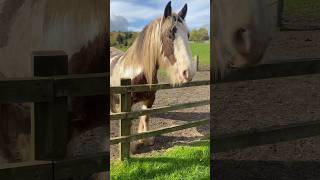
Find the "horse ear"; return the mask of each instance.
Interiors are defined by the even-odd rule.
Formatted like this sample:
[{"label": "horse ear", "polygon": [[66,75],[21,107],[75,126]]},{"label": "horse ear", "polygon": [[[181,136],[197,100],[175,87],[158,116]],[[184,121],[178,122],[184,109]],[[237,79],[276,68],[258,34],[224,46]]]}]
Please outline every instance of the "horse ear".
[{"label": "horse ear", "polygon": [[166,17],[171,16],[172,12],[171,3],[171,1],[169,1],[166,6],[164,12],[164,18],[168,18]]},{"label": "horse ear", "polygon": [[185,19],[187,12],[187,4],[184,5],[184,6],[178,14],[182,19]]}]

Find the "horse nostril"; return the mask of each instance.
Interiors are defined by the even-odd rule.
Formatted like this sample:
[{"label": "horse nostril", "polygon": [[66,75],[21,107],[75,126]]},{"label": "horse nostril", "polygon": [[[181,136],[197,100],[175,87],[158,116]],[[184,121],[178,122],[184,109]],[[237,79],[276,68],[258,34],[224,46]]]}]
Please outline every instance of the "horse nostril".
[{"label": "horse nostril", "polygon": [[190,77],[188,76],[190,76],[189,71],[190,70],[184,70],[183,73],[183,77],[188,80],[189,80]]},{"label": "horse nostril", "polygon": [[183,72],[183,77],[187,79],[188,73],[187,69],[186,71],[185,69]]},{"label": "horse nostril", "polygon": [[233,38],[233,43],[235,47],[239,53],[244,54],[250,53],[250,51],[252,47],[253,44],[251,36],[251,31],[249,29],[245,28],[240,28],[234,33]]}]

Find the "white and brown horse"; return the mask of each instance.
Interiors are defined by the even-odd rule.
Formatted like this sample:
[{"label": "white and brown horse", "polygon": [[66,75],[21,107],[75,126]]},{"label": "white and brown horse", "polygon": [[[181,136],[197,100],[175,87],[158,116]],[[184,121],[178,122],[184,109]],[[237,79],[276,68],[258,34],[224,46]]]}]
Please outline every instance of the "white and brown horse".
[{"label": "white and brown horse", "polygon": [[[120,86],[120,78],[130,78],[133,85],[142,84],[158,84],[157,73],[158,69],[161,68],[165,70],[169,76],[172,84],[175,85],[185,83],[191,81],[195,73],[194,65],[192,60],[192,56],[188,40],[189,33],[185,22],[185,18],[187,13],[187,3],[178,14],[172,12],[170,1],[165,8],[163,16],[154,20],[146,26],[138,36],[130,48],[125,53],[114,48],[110,48],[110,86]],[[142,109],[147,109],[152,107],[155,99],[155,92],[140,92],[138,93],[132,93],[132,104],[142,102]],[[112,94],[110,98],[111,112],[119,112],[119,95]],[[149,121],[149,115],[140,116],[139,132],[148,131]],[[154,144],[154,138],[149,138],[143,141],[144,143],[150,145]],[[136,144],[133,144],[131,150],[133,153],[136,149]]]},{"label": "white and brown horse", "polygon": [[[17,1],[7,0],[1,0],[0,5],[0,72],[1,78],[29,77],[33,77],[31,55],[32,51],[39,50],[64,50],[69,57],[69,74],[77,74],[107,72],[107,14],[108,0],[92,0],[88,1],[78,0],[43,0],[39,1],[31,0],[21,0]],[[30,160],[30,104],[0,104],[0,162],[16,162],[18,153],[20,160]],[[86,129],[102,125],[106,126],[107,102],[107,96],[92,96],[94,97],[72,98],[70,105],[71,119],[78,119],[77,123],[72,123],[72,129],[82,132]]]},{"label": "white and brown horse", "polygon": [[215,0],[211,3],[213,16],[211,27],[213,36],[213,67],[216,71],[216,75],[224,77],[229,73],[232,68],[244,68],[255,65],[260,62],[271,38],[272,32],[274,28],[273,19],[274,15],[270,6],[271,0],[243,0],[239,1],[229,0]]}]

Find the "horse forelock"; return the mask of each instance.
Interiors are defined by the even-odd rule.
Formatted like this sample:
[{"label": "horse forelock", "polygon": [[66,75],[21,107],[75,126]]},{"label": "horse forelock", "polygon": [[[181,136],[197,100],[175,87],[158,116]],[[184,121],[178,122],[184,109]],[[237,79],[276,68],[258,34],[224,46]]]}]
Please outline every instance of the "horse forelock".
[{"label": "horse forelock", "polygon": [[172,17],[168,18],[162,20],[161,33],[162,50],[162,54],[168,59],[171,65],[173,65],[177,61],[174,55],[174,37],[172,38],[169,37],[172,36],[171,32],[175,25],[176,21],[173,20],[173,17],[177,17],[174,15]]}]

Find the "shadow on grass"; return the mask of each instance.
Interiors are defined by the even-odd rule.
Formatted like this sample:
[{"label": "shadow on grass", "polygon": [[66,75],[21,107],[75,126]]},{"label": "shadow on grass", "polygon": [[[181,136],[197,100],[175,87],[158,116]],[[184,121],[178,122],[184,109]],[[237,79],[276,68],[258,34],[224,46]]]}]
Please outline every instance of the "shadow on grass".
[{"label": "shadow on grass", "polygon": [[188,143],[187,144],[188,140],[190,142],[195,141],[201,139],[206,139],[206,137],[198,136],[191,137],[175,136],[158,136],[156,137],[155,138],[155,143],[153,146],[149,146],[141,144],[139,145],[137,150],[137,154],[150,152],[156,150],[158,150],[167,149],[176,145],[183,146],[198,146],[201,144],[196,145]]}]

